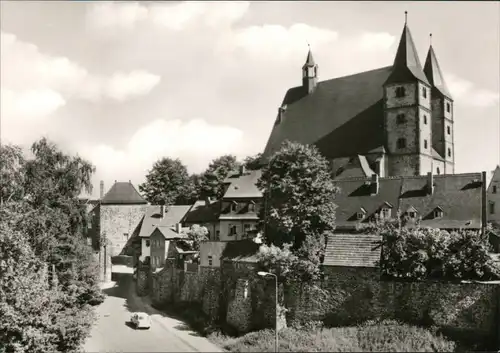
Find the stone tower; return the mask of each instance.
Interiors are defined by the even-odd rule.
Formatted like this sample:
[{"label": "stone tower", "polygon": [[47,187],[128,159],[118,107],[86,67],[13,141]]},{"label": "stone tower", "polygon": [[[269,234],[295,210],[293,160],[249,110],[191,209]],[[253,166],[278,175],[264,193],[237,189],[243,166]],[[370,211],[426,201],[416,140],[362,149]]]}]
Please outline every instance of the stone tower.
[{"label": "stone tower", "polygon": [[435,52],[431,44],[429,49],[424,67],[424,72],[429,82],[432,86],[431,92],[432,126],[432,146],[439,156],[435,157],[440,161],[436,161],[434,171],[437,174],[453,174],[455,169],[454,156],[453,100],[444,80]]},{"label": "stone tower", "polygon": [[309,94],[313,92],[317,85],[318,77],[318,67],[315,63],[310,48],[306,60],[302,68],[302,85],[307,93]]},{"label": "stone tower", "polygon": [[431,86],[423,71],[409,27],[405,23],[391,72],[384,85],[384,124],[386,149],[389,155],[388,162],[388,175],[392,176],[397,175],[403,176],[422,175],[432,171],[433,163],[431,117]]}]

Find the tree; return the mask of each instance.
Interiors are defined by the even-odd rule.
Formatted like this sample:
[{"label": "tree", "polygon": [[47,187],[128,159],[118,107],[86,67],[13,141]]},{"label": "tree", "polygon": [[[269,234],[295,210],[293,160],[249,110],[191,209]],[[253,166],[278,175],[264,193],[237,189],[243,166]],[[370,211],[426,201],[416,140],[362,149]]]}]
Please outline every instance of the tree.
[{"label": "tree", "polygon": [[23,195],[23,186],[24,182],[23,175],[23,170],[25,161],[22,150],[19,146],[9,144],[7,145],[0,145],[0,205],[6,202],[13,201],[17,201],[21,199]]},{"label": "tree", "polygon": [[264,206],[261,217],[264,221],[265,237],[266,244],[273,244],[281,248],[286,244],[291,244],[291,251],[299,258],[297,268],[307,276],[315,277],[324,251],[326,236],[335,229],[335,210],[334,197],[337,190],[330,175],[327,161],[323,158],[315,147],[286,141],[282,146],[271,158],[269,162],[263,169],[262,175],[257,184],[264,194]]},{"label": "tree", "polygon": [[189,238],[192,242],[194,250],[199,251],[200,249],[200,244],[201,242],[209,240],[208,237],[208,231],[206,227],[195,224],[195,225],[191,226],[190,229],[187,234]]},{"label": "tree", "polygon": [[243,164],[244,164],[246,169],[251,170],[258,170],[262,167],[261,166],[262,153],[259,153],[253,156],[248,156],[244,159]]},{"label": "tree", "polygon": [[139,189],[145,196],[146,200],[153,204],[159,204],[164,201],[166,205],[180,204],[184,204],[188,203],[192,193],[193,193],[189,176],[186,166],[178,159],[173,159],[166,157],[154,163],[153,167],[147,174],[145,183],[139,185]]},{"label": "tree", "polygon": [[209,165],[206,171],[203,173],[201,183],[201,197],[215,197],[220,200],[224,193],[224,182],[231,172],[235,172],[239,168],[240,164],[234,155],[225,155],[213,160]]}]

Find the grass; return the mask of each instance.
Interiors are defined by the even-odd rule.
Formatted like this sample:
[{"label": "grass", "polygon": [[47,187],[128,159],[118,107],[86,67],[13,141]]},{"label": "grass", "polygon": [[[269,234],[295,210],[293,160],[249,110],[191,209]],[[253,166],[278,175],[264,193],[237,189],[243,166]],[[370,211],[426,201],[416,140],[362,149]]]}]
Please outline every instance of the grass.
[{"label": "grass", "polygon": [[[383,321],[385,322],[366,324],[352,327],[305,329],[287,328],[279,332],[279,352],[290,352],[305,351],[312,352],[360,352],[364,351],[387,352],[427,352],[446,351],[451,352],[456,350],[456,343],[425,329],[393,321]],[[275,338],[273,330],[264,330],[249,333],[240,337],[230,337],[217,333],[213,333],[208,336],[210,340],[225,350],[232,352],[274,351]]]}]

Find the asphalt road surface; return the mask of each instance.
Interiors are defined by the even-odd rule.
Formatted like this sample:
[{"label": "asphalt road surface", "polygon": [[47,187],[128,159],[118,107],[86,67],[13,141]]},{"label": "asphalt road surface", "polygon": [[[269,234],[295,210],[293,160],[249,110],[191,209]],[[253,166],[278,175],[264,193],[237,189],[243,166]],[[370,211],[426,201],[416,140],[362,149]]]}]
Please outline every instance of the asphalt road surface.
[{"label": "asphalt road surface", "polygon": [[[136,296],[131,274],[121,274],[114,287],[102,290],[108,295],[106,299],[96,310],[98,320],[94,326],[91,333],[84,346],[85,352],[219,352],[223,351],[204,338],[189,330],[183,322],[169,317],[153,308],[144,300]],[[137,330],[129,323],[132,312],[145,312],[151,315],[153,325],[147,330]]]}]

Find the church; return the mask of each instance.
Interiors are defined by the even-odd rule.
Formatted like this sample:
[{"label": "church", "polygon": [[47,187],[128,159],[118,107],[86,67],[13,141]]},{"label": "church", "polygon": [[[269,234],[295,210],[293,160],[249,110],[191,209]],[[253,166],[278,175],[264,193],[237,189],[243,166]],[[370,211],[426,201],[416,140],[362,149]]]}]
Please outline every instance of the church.
[{"label": "church", "polygon": [[454,174],[455,168],[453,99],[447,87],[433,47],[430,45],[424,66],[422,67],[409,27],[405,21],[393,65],[324,81],[318,81],[318,67],[310,49],[302,69],[302,85],[288,89],[285,95],[263,154],[264,163],[287,140],[316,146],[329,161],[335,178],[369,177],[375,174],[381,177],[426,175],[430,172],[434,174]]}]

